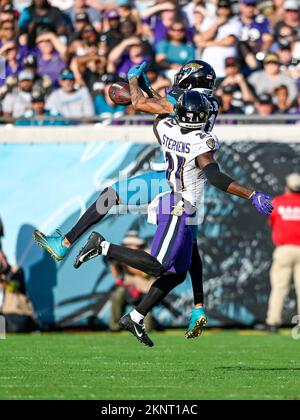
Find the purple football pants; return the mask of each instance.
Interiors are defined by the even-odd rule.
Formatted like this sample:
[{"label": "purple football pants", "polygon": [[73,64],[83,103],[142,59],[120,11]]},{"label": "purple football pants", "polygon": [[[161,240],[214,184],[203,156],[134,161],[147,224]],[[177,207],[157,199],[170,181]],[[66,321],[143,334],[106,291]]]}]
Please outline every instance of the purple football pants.
[{"label": "purple football pants", "polygon": [[165,195],[160,198],[157,216],[158,224],[156,232],[152,244],[151,255],[157,259],[169,272],[178,273],[185,273],[190,269],[192,257],[193,239],[192,229],[188,222],[191,215],[191,211],[189,206],[180,195],[172,192]]}]

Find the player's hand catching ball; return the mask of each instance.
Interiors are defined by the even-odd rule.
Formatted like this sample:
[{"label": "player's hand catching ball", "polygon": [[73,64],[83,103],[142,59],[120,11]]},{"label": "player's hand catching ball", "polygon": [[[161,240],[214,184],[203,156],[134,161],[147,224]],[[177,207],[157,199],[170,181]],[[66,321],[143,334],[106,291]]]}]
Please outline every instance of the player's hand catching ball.
[{"label": "player's hand catching ball", "polygon": [[262,192],[255,192],[251,195],[250,199],[252,203],[256,208],[259,213],[269,216],[272,213],[273,209],[271,202],[273,199],[272,197],[267,195]]},{"label": "player's hand catching ball", "polygon": [[139,78],[142,75],[143,71],[147,65],[147,63],[145,60],[141,65],[137,65],[130,69],[128,73],[128,80],[135,77]]}]

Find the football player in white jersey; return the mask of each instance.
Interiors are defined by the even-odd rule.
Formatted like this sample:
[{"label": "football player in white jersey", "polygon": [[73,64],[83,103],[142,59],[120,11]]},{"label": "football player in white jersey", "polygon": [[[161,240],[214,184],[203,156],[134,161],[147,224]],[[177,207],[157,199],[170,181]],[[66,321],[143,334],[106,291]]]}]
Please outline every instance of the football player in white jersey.
[{"label": "football player in white jersey", "polygon": [[183,282],[190,267],[192,259],[193,239],[192,228],[199,203],[204,192],[204,185],[208,181],[216,187],[226,192],[251,201],[258,211],[265,215],[270,215],[273,209],[271,203],[272,198],[261,192],[256,192],[239,184],[221,171],[214,157],[215,151],[219,149],[219,142],[215,135],[203,131],[209,117],[209,103],[202,94],[196,91],[188,91],[181,96],[175,105],[175,117],[158,117],[154,125],[154,132],[162,148],[168,165],[167,176],[171,191],[161,194],[156,202],[156,216],[157,228],[152,245],[151,254],[130,249],[107,242],[99,233],[93,232],[86,245],[77,257],[84,263],[99,255],[107,255],[115,260],[138,269],[157,278],[140,304],[130,313],[121,318],[120,323],[121,328],[129,331],[141,342],[152,348],[153,343],[147,334],[144,324],[144,318],[153,307],[159,304],[169,292]]}]

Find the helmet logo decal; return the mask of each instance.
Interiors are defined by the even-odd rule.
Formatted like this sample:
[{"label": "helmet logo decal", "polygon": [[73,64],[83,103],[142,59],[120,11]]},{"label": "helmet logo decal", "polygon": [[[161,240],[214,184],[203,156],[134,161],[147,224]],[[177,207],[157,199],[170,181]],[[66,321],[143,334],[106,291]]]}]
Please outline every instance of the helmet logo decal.
[{"label": "helmet logo decal", "polygon": [[179,80],[178,82],[180,83],[187,78],[192,73],[196,72],[203,67],[201,64],[195,63],[190,63],[188,64],[182,68],[179,74]]}]

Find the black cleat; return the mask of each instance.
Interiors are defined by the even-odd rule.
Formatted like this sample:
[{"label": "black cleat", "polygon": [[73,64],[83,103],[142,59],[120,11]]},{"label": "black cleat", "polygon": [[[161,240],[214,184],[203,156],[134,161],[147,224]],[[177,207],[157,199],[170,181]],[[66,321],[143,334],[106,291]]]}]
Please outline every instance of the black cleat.
[{"label": "black cleat", "polygon": [[87,243],[81,250],[77,256],[74,263],[74,268],[78,269],[82,264],[98,256],[102,255],[102,250],[101,243],[105,240],[103,236],[96,232],[92,232],[92,233],[89,238]]},{"label": "black cleat", "polygon": [[142,325],[141,325],[137,323],[132,320],[129,314],[127,314],[120,319],[119,324],[122,329],[131,332],[138,340],[139,341],[149,347],[153,347],[155,345],[154,344],[147,334],[144,324]]}]

